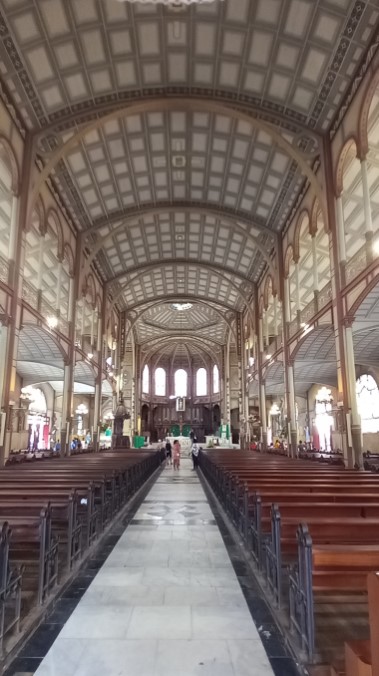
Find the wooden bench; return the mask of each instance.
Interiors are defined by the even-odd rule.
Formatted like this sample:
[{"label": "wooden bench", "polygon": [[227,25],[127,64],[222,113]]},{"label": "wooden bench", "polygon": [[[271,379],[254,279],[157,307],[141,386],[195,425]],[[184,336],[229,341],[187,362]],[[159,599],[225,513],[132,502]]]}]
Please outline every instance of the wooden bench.
[{"label": "wooden bench", "polygon": [[379,567],[379,545],[376,541],[369,545],[361,543],[347,543],[315,544],[311,535],[313,529],[302,523],[297,529],[298,553],[298,561],[291,571],[290,576],[290,629],[298,634],[303,649],[307,651],[308,658],[312,663],[315,652],[315,599],[317,595],[334,594],[333,603],[345,602],[344,593],[350,595],[355,594],[364,595],[366,591],[367,573]]},{"label": "wooden bench", "polygon": [[0,658],[2,659],[4,655],[4,637],[15,628],[18,633],[20,627],[22,571],[21,569],[10,565],[9,556],[11,529],[7,523],[4,523],[1,528],[0,535]]}]

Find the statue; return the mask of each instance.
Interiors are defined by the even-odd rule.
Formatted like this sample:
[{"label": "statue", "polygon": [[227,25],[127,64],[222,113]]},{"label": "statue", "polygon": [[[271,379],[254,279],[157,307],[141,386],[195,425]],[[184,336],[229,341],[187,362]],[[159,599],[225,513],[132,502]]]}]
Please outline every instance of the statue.
[{"label": "statue", "polygon": [[112,440],[112,449],[126,449],[130,448],[130,414],[125,407],[122,394],[120,394],[118,405],[115,412]]}]

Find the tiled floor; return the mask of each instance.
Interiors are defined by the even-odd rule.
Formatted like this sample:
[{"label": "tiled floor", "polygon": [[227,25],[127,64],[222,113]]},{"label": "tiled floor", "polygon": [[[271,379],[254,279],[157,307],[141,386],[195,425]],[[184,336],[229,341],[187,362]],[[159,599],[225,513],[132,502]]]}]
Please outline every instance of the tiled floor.
[{"label": "tiled floor", "polygon": [[216,511],[212,511],[196,473],[191,471],[189,461],[184,460],[180,471],[164,470],[121,536],[115,536],[115,546],[110,542],[101,562],[102,566],[97,573],[98,562],[86,569],[58,603],[53,614],[34,636],[9,674],[28,673],[38,676],[179,676],[268,676],[274,673],[284,676],[295,676],[296,670],[274,628],[271,615],[256,586],[225,532],[221,534]]}]

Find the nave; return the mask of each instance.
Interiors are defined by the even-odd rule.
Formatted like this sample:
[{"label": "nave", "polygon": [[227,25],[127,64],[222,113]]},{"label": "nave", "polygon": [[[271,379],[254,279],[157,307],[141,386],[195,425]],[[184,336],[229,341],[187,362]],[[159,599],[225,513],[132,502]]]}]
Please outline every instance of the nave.
[{"label": "nave", "polygon": [[[40,676],[181,676],[269,676],[274,673],[283,676],[293,676],[297,673],[278,634],[267,606],[260,597],[260,593],[227,529],[220,521],[217,506],[211,508],[198,477],[190,468],[189,460],[184,459],[179,472],[174,474],[171,467],[163,470],[126,528],[122,519],[113,528],[105,543],[57,603],[53,612],[36,632],[6,675],[33,674]],[[99,572],[96,566],[107,557]]]}]

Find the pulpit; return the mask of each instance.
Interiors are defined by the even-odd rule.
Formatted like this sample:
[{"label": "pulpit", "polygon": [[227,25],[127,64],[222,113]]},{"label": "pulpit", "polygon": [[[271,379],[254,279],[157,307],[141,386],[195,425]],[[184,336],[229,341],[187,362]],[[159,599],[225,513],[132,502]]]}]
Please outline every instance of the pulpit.
[{"label": "pulpit", "polygon": [[112,449],[126,449],[130,448],[130,442],[131,432],[130,428],[131,422],[129,413],[124,405],[122,398],[121,397],[115,413],[113,428],[112,443]]}]

